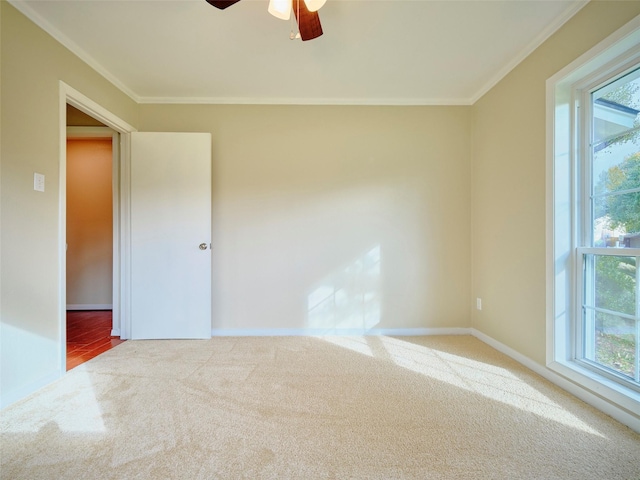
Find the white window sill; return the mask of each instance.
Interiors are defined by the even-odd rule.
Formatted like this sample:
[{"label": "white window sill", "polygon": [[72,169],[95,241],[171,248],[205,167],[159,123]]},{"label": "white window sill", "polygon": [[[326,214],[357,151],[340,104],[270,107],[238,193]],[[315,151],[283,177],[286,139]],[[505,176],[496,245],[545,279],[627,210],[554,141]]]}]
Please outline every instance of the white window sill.
[{"label": "white window sill", "polygon": [[[547,365],[549,369],[585,390],[589,393],[598,397],[607,403],[626,412],[631,417],[640,425],[640,393],[632,389],[613,381],[590,370],[573,361],[560,362],[556,361]],[[605,413],[612,414],[609,409],[603,409]],[[611,415],[615,417],[618,415]]]}]

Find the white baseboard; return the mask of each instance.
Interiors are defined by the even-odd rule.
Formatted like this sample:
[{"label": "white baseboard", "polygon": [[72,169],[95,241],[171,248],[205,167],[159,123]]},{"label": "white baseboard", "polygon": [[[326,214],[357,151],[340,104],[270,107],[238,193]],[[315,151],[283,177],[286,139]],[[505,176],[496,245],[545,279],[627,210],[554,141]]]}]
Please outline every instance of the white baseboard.
[{"label": "white baseboard", "polygon": [[119,337],[121,336],[120,329],[112,329],[111,334],[112,337]]},{"label": "white baseboard", "polygon": [[112,304],[66,304],[66,310],[72,311],[83,310],[112,310]]},{"label": "white baseboard", "polygon": [[470,334],[504,354],[510,357],[554,384],[588,404],[608,415],[640,434],[640,419],[602,397],[593,393],[586,389],[568,380],[520,353],[477,330],[472,328]]},{"label": "white baseboard", "polygon": [[470,329],[466,328],[409,328],[405,329],[373,329],[365,332],[363,335],[385,336],[425,336],[448,335],[470,335]]},{"label": "white baseboard", "polygon": [[63,375],[63,372],[57,371],[30,383],[16,390],[9,393],[3,392],[0,398],[0,410],[22,399],[57,380]]},{"label": "white baseboard", "polygon": [[466,328],[413,328],[391,329],[318,329],[305,328],[289,329],[285,328],[279,329],[212,329],[212,337],[235,336],[341,336],[419,336],[442,335],[471,335],[470,329]]}]

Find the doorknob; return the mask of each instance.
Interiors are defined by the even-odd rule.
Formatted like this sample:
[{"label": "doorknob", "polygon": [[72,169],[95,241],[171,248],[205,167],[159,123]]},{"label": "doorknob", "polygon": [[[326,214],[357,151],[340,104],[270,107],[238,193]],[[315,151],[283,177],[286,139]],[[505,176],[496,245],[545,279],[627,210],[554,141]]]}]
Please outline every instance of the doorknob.
[{"label": "doorknob", "polygon": [[206,250],[208,248],[206,243],[202,243],[199,245],[199,249],[202,250]]}]

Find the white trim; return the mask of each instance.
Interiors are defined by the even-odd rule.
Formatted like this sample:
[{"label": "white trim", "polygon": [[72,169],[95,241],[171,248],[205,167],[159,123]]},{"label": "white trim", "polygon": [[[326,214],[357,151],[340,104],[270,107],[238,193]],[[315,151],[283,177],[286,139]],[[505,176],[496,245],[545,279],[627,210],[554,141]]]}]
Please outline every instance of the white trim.
[{"label": "white trim", "polygon": [[121,91],[135,101],[139,103],[139,97],[128,87],[77,44],[55,27],[47,20],[29,6],[27,2],[15,0],[7,0],[10,4],[65,47],[78,57]]},{"label": "white trim", "polygon": [[96,310],[112,310],[113,306],[112,304],[67,304],[66,309],[69,311]]},{"label": "white trim", "polygon": [[640,416],[633,411],[622,408],[608,400],[608,393],[601,390],[590,391],[575,383],[565,376],[555,373],[551,370],[539,364],[528,357],[520,353],[477,330],[472,327],[471,335],[502,353],[508,356],[529,369],[583,401],[612,417],[616,420],[637,432],[640,433]]},{"label": "white trim", "polygon": [[137,103],[144,104],[202,104],[225,105],[303,105],[370,106],[469,106],[473,104],[472,99],[464,98],[454,98],[434,99],[426,98],[418,99],[396,98],[313,98],[247,97],[140,97]]},{"label": "white trim", "polygon": [[[60,93],[65,95],[65,102],[71,105],[116,131],[124,134],[136,131],[138,130],[77,90],[60,80]],[[63,128],[66,136],[66,125],[62,125]],[[66,104],[65,106],[64,118],[66,119]]]},{"label": "white trim", "polygon": [[508,63],[502,68],[480,89],[470,98],[470,105],[474,104],[496,85],[550,37],[556,32],[585,6],[589,3],[589,0],[581,0],[573,3],[560,15],[552,22]]},{"label": "white trim", "polygon": [[547,80],[547,92],[549,95],[549,85],[572,83],[587,75],[587,72],[603,66],[609,62],[610,57],[597,58],[603,53],[611,51],[611,56],[617,57],[627,51],[636,42],[638,35],[637,31],[640,27],[640,15],[638,15],[608,37],[590,49],[568,65],[563,68]]},{"label": "white trim", "polygon": [[21,400],[57,380],[62,376],[58,371],[48,375],[21,387],[11,392],[7,393],[4,392],[0,398],[0,409],[3,409],[14,403]]},{"label": "white trim", "polygon": [[58,300],[59,305],[58,308],[58,332],[60,340],[59,351],[59,362],[58,377],[63,376],[66,371],[66,259],[66,249],[67,245],[66,236],[66,194],[67,190],[66,185],[66,160],[67,156],[66,151],[66,111],[67,95],[62,83],[59,87],[59,197],[58,202],[59,206],[58,219],[58,279],[59,283]]},{"label": "white trim", "polygon": [[129,339],[131,331],[131,187],[131,172],[130,151],[131,133],[121,134],[119,148],[120,156],[119,169],[120,167],[119,196],[120,202],[119,206],[120,210],[119,215],[120,220],[119,235],[120,284],[118,297],[120,301],[119,310],[121,339]]},{"label": "white trim", "polygon": [[606,247],[577,247],[577,255],[588,255],[611,256],[616,256],[631,257],[640,256],[640,248],[628,248]]},{"label": "white trim", "polygon": [[122,246],[120,242],[120,226],[122,222],[120,206],[121,197],[120,192],[120,166],[121,162],[120,145],[120,134],[112,130],[112,227],[112,329],[120,331],[121,321],[121,287],[122,283],[121,266],[121,253]]},{"label": "white trim", "polygon": [[389,329],[322,329],[300,328],[274,328],[270,329],[213,329],[211,333],[212,337],[217,337],[236,336],[240,337],[249,336],[315,336],[319,337],[324,336],[423,336],[446,335],[470,335],[470,329],[466,328],[411,328]]}]

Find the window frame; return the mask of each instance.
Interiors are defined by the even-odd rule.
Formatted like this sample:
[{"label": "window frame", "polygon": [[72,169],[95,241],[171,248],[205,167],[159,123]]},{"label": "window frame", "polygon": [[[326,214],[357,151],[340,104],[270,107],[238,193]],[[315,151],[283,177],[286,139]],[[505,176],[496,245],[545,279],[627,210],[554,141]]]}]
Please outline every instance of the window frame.
[{"label": "window frame", "polygon": [[[574,280],[576,286],[573,323],[575,348],[574,360],[582,366],[615,382],[619,382],[640,393],[640,386],[633,384],[620,375],[597,366],[597,362],[587,360],[584,319],[584,309],[587,303],[596,303],[587,301],[587,281],[585,271],[588,267],[585,259],[586,255],[601,256],[623,256],[640,258],[640,248],[605,248],[592,246],[594,242],[593,233],[593,153],[591,144],[593,133],[593,119],[592,96],[594,92],[640,69],[640,56],[634,55],[632,51],[611,61],[614,68],[598,69],[584,81],[575,83],[572,88],[576,115],[574,133],[578,146],[576,158],[571,161],[576,169],[578,201],[575,207],[577,237],[575,275]],[[636,366],[638,362],[638,346],[640,338],[636,340]],[[638,330],[638,320],[636,319],[636,335]],[[636,371],[636,379],[640,372]]]},{"label": "window frame", "polygon": [[548,79],[546,84],[547,106],[547,352],[546,360],[547,368],[598,398],[599,406],[629,424],[640,427],[640,392],[581,359],[582,342],[579,337],[582,333],[583,277],[584,253],[604,253],[608,255],[640,256],[640,249],[602,249],[591,247],[591,235],[584,226],[591,224],[591,197],[590,172],[584,172],[583,158],[590,158],[588,136],[583,128],[585,116],[590,119],[590,94],[609,79],[618,77],[631,70],[631,66],[640,64],[640,15],[573,62]]}]

